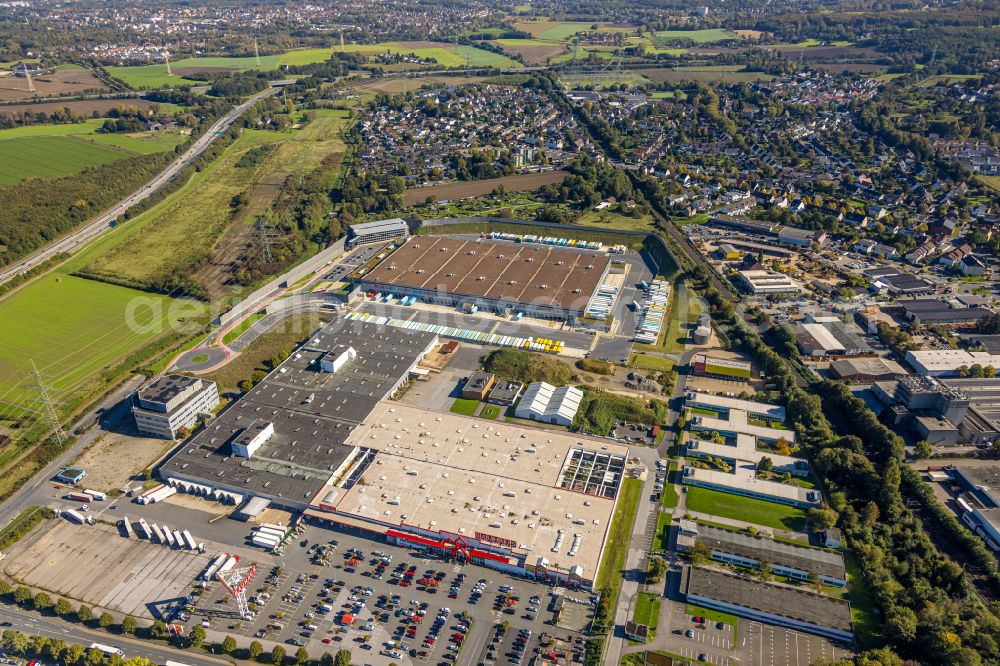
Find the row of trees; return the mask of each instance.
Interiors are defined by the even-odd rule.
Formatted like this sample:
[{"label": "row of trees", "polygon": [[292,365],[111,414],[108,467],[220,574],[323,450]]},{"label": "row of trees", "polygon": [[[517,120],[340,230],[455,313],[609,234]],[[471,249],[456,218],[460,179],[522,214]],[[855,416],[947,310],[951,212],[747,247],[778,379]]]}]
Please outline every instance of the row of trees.
[{"label": "row of trees", "polygon": [[[110,613],[102,612],[98,617],[93,609],[83,604],[77,608],[64,598],[53,599],[45,592],[32,593],[28,588],[21,586],[14,588],[5,581],[0,581],[0,596],[24,608],[59,617],[65,620],[120,633],[127,636],[136,636],[152,640],[173,640],[178,646],[197,649],[206,645],[206,630],[200,625],[194,625],[186,637],[179,637],[169,632],[165,623],[159,619],[147,628],[141,628],[135,618],[126,615],[118,624]],[[66,666],[145,666],[133,660],[123,661],[119,655],[107,655],[99,650],[87,650],[80,645],[66,644],[62,639],[50,639],[43,636],[31,636],[12,630],[7,630],[0,634],[0,643],[6,652],[30,658],[48,659]],[[300,648],[290,657],[282,646],[276,646],[266,655],[261,643],[255,640],[245,649],[239,649],[235,637],[227,636],[219,646],[226,654],[279,666],[350,666],[351,652],[343,648],[334,654],[324,653],[319,660],[312,660],[305,649]]]},{"label": "row of trees", "polygon": [[[704,289],[716,321],[724,327],[733,344],[751,353],[784,397],[790,421],[794,424],[803,451],[824,483],[831,508],[839,514],[839,525],[861,561],[865,581],[853,580],[852,585],[868,585],[883,619],[882,639],[899,654],[939,664],[970,664],[993,663],[1000,658],[1000,619],[977,598],[960,565],[939,553],[916,518],[906,510],[901,483],[906,477],[908,494],[915,488],[902,464],[904,451],[901,439],[880,423],[870,409],[842,383],[823,381],[814,385],[818,395],[811,395],[799,387],[785,360],[757,335],[739,323],[728,300],[712,286]],[[961,543],[968,543],[967,532],[959,524],[945,525]],[[884,656],[885,663],[901,663],[898,656]],[[985,568],[988,564],[976,555],[976,563]],[[847,435],[836,435],[831,420],[838,430]]]}]

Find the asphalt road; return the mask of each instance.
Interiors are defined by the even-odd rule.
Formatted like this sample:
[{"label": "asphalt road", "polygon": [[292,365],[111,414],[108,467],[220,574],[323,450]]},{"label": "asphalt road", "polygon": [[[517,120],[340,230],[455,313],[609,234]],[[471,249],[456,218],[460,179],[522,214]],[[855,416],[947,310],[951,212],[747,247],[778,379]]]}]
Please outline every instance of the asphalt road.
[{"label": "asphalt road", "polygon": [[123,636],[113,636],[103,631],[92,630],[83,626],[33,612],[25,611],[15,606],[1,605],[0,610],[0,621],[10,623],[12,629],[31,635],[40,635],[53,639],[61,639],[68,644],[77,643],[88,649],[91,643],[97,642],[118,647],[125,652],[124,660],[139,656],[147,658],[156,664],[164,664],[169,660],[177,661],[194,666],[217,666],[230,662],[202,655],[193,651],[168,648],[160,644]]},{"label": "asphalt road", "polygon": [[35,492],[47,484],[52,477],[61,469],[66,466],[91,444],[102,431],[97,422],[98,416],[119,403],[127,396],[137,389],[144,380],[140,375],[124,383],[96,407],[77,422],[87,429],[66,449],[44,468],[37,473],[30,481],[22,486],[7,500],[0,507],[0,526],[4,526],[21,511],[32,504]]},{"label": "asphalt road", "polygon": [[0,271],[0,285],[29,270],[58,254],[73,252],[80,249],[111,227],[110,223],[135,205],[149,197],[172,179],[195,159],[243,113],[251,106],[262,98],[274,94],[277,89],[270,87],[235,107],[219,119],[179,157],[141,189],[133,193],[104,213],[66,235],[54,241],[22,260],[17,264]]}]

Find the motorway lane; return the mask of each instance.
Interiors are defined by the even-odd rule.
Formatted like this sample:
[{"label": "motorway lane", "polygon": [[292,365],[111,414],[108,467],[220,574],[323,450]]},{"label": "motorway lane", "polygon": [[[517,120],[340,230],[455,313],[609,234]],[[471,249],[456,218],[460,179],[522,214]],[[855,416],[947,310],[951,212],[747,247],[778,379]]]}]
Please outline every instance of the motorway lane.
[{"label": "motorway lane", "polygon": [[17,265],[11,266],[0,272],[0,285],[29,270],[58,254],[72,252],[80,249],[109,228],[110,223],[126,212],[130,208],[150,196],[173,178],[196,158],[244,112],[259,100],[276,92],[276,88],[269,87],[236,107],[217,121],[203,134],[179,157],[140,190],[128,196],[112,208],[83,226],[56,240],[20,261]]},{"label": "motorway lane", "polygon": [[165,664],[167,660],[179,661],[192,666],[217,666],[231,662],[192,651],[170,648],[158,643],[148,642],[129,637],[113,635],[103,631],[93,630],[76,623],[72,623],[37,613],[23,610],[16,606],[0,605],[0,622],[10,622],[12,629],[31,635],[41,635],[53,639],[60,639],[69,644],[76,643],[88,648],[92,642],[96,642],[121,648],[125,653],[124,659],[140,656],[150,659],[154,664]]}]

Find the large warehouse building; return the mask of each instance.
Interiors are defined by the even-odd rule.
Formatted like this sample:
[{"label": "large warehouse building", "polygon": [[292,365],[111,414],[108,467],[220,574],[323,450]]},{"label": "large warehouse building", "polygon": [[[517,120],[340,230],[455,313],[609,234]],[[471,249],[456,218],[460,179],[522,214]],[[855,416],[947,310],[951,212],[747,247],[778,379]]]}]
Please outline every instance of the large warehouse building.
[{"label": "large warehouse building", "polygon": [[625,471],[628,448],[602,439],[522,427],[444,412],[429,411],[386,400],[399,388],[438,339],[432,334],[340,320],[318,332],[248,394],[225,410],[215,421],[175,451],[159,470],[164,480],[174,485],[195,487],[207,494],[226,492],[245,498],[262,497],[278,507],[304,513],[308,521],[364,531],[373,537],[571,586],[592,588]]},{"label": "large warehouse building", "polygon": [[550,246],[525,244],[504,244],[487,241],[468,241],[442,237],[413,237],[363,275],[352,275],[364,291],[416,297],[423,301],[449,306],[476,305],[481,309],[501,313],[514,309],[532,317],[572,320],[581,317],[609,269],[610,259],[592,252],[562,249]]}]

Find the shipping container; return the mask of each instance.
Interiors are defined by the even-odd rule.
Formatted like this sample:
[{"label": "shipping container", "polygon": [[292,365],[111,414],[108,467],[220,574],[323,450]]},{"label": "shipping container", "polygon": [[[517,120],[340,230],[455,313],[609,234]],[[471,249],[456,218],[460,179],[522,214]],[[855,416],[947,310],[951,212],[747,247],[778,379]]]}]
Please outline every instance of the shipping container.
[{"label": "shipping container", "polygon": [[127,516],[124,516],[121,520],[121,524],[128,538],[131,538],[134,534],[133,528]]},{"label": "shipping container", "polygon": [[151,527],[152,532],[155,536],[157,542],[161,544],[165,544],[166,540],[164,530],[154,523]]},{"label": "shipping container", "polygon": [[225,572],[231,570],[235,566],[239,559],[238,556],[233,555],[229,555],[228,559],[224,562],[217,573]]},{"label": "shipping container", "polygon": [[181,534],[188,549],[193,550],[197,550],[198,545],[191,534],[188,530],[184,530]]},{"label": "shipping container", "polygon": [[228,557],[228,554],[223,553],[216,556],[202,574],[202,580],[208,581],[213,579],[216,573]]},{"label": "shipping container", "polygon": [[73,522],[80,524],[85,524],[86,520],[83,514],[77,511],[70,509],[62,511],[62,515]]},{"label": "shipping container", "polygon": [[180,530],[174,530],[172,534],[174,539],[174,544],[177,548],[182,549],[186,548],[186,543]]},{"label": "shipping container", "polygon": [[140,536],[148,540],[152,540],[153,534],[147,522],[142,517],[138,522],[140,530]]},{"label": "shipping container", "polygon": [[169,527],[163,525],[163,532],[165,540],[166,545],[172,548],[177,544],[174,539],[173,532]]}]

